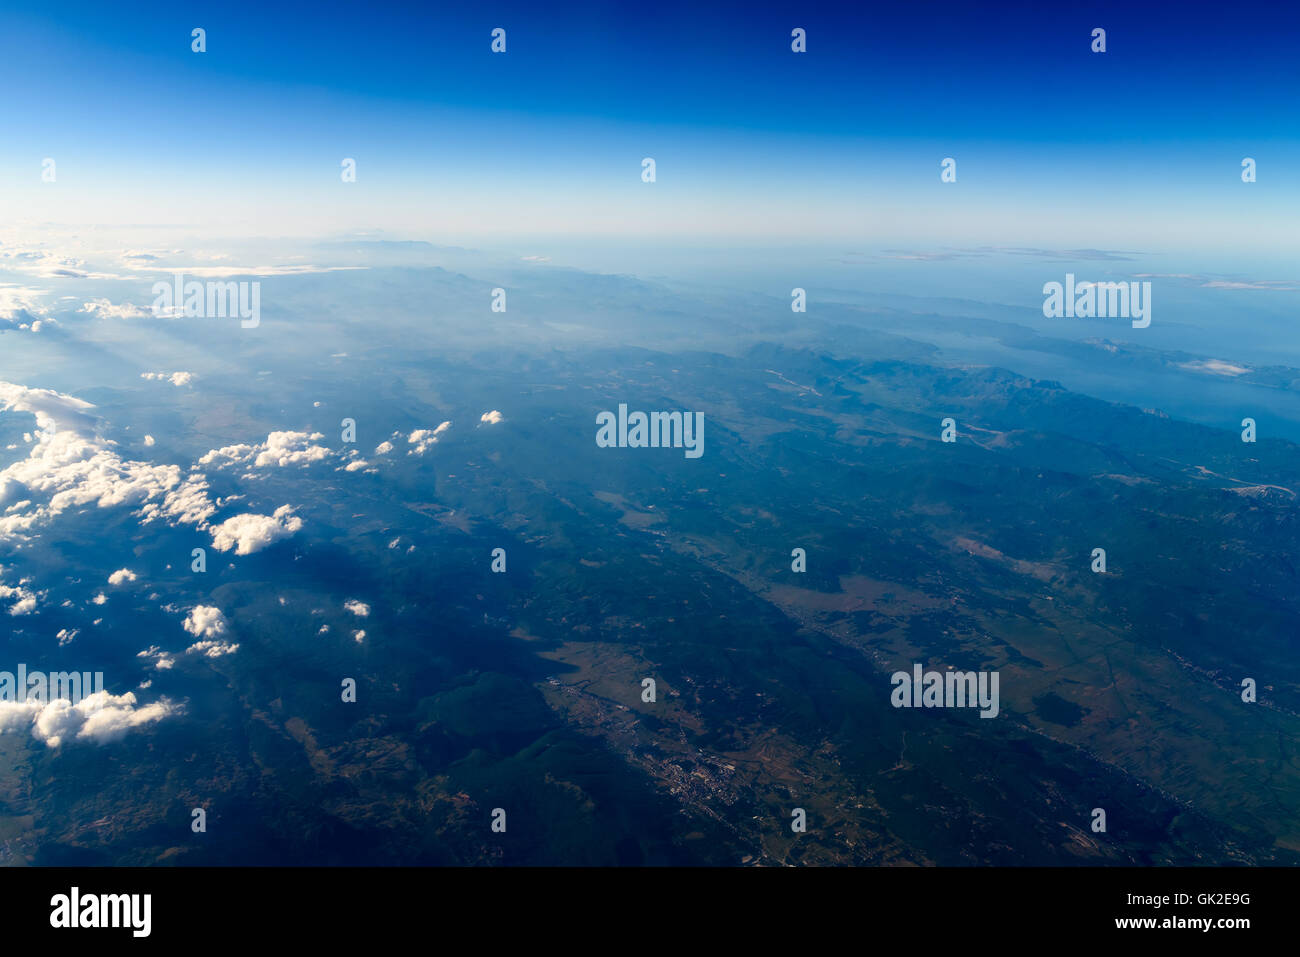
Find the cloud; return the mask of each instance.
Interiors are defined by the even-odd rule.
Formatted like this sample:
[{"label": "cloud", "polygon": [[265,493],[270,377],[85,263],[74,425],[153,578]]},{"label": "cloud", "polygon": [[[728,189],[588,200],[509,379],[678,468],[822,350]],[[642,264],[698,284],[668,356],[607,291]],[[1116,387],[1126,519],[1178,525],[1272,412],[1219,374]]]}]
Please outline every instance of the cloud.
[{"label": "cloud", "polygon": [[392,443],[387,440],[376,447],[374,454],[377,456],[382,456],[392,452],[394,447]]},{"label": "cloud", "polygon": [[219,608],[212,606],[197,605],[188,615],[183,625],[185,631],[198,638],[212,639],[225,633],[227,625],[226,618]]},{"label": "cloud", "polygon": [[84,302],[78,311],[90,314],[96,318],[110,318],[123,319],[146,318],[152,315],[151,311],[129,303],[114,305],[110,300],[101,298]]},{"label": "cloud", "polygon": [[38,301],[49,294],[49,290],[33,288],[6,283],[0,283],[0,317],[12,319],[22,312],[29,319],[37,315],[48,314],[47,308]]},{"label": "cloud", "polygon": [[440,436],[451,426],[451,421],[445,421],[433,430],[414,430],[408,438],[408,443],[415,447],[408,452],[408,455],[422,455],[430,448],[439,441]]},{"label": "cloud", "polygon": [[43,323],[54,323],[47,306],[40,302],[40,297],[48,295],[48,291],[9,284],[0,284],[0,328],[6,327],[39,333]]},{"label": "cloud", "polygon": [[1180,367],[1188,370],[1232,377],[1248,373],[1250,368],[1215,359],[1199,360],[1180,364]]},{"label": "cloud", "polygon": [[304,466],[323,460],[332,453],[329,449],[312,443],[324,438],[323,434],[288,431],[277,431],[269,434],[265,442],[256,444],[239,444],[209,451],[199,461],[200,465],[215,464],[218,468],[234,464],[250,464],[255,467],[300,465]]},{"label": "cloud", "polygon": [[1091,249],[1057,249],[1034,247],[1002,247],[985,246],[969,248],[946,248],[938,250],[913,250],[885,249],[880,257],[865,256],[860,253],[844,254],[850,258],[839,260],[846,263],[862,262],[873,258],[933,262],[985,257],[993,255],[1025,256],[1067,262],[1082,261],[1128,261],[1143,253],[1132,251]]},{"label": "cloud", "polygon": [[10,616],[18,617],[28,615],[37,610],[38,598],[43,596],[25,587],[31,579],[24,579],[16,586],[7,586],[0,582],[0,599],[9,599],[14,602],[7,611]]},{"label": "cloud", "polygon": [[368,604],[352,599],[346,601],[344,606],[346,610],[359,617],[369,617],[371,609]]},{"label": "cloud", "polygon": [[[126,262],[126,267],[137,271],[173,275],[180,272],[187,278],[219,278],[243,276],[271,277],[304,275],[344,271],[367,270],[369,266],[342,265],[324,266],[305,264],[250,266],[162,266],[149,262]],[[213,259],[225,258],[214,255]]]},{"label": "cloud", "polygon": [[1185,284],[1194,284],[1201,288],[1231,290],[1293,291],[1300,290],[1300,280],[1263,280],[1239,279],[1201,274],[1178,274],[1136,273],[1134,278],[1145,279],[1172,279],[1183,280]]},{"label": "cloud", "polygon": [[1090,248],[1076,249],[1051,249],[1035,247],[995,247],[993,251],[1015,255],[1022,255],[1064,261],[1130,261],[1135,256],[1144,255],[1138,251],[1102,250]]},{"label": "cloud", "polygon": [[503,415],[498,411],[494,410],[482,414],[480,418],[481,423],[490,425],[497,424],[503,421]]},{"label": "cloud", "polygon": [[161,651],[156,645],[138,653],[136,657],[143,658],[155,658],[154,665],[155,670],[167,670],[172,668],[175,662],[175,658],[171,655]]},{"label": "cloud", "polygon": [[0,469],[0,506],[10,502],[0,517],[0,540],[26,537],[36,526],[45,524],[67,510],[93,504],[101,508],[135,504],[144,523],[159,519],[202,526],[215,511],[202,476],[192,475],[182,479],[180,467],[124,459],[109,442],[98,435],[91,404],[60,393],[0,382],[0,411],[13,410],[33,413],[37,425],[27,457]]},{"label": "cloud", "polygon": [[292,506],[286,505],[277,509],[272,516],[253,514],[243,514],[235,516],[213,527],[212,531],[214,547],[223,552],[234,548],[237,555],[250,555],[281,539],[290,537],[303,527],[302,519],[292,515]]},{"label": "cloud", "polygon": [[172,385],[179,387],[192,384],[195,377],[193,373],[185,371],[179,371],[174,373],[158,372],[149,372],[141,374],[141,378],[148,380],[157,380],[170,381]]},{"label": "cloud", "polygon": [[131,691],[117,697],[104,690],[90,695],[75,704],[67,698],[48,701],[0,701],[0,730],[15,730],[28,726],[33,737],[56,749],[69,740],[103,743],[118,740],[131,730],[155,723],[180,712],[181,708],[165,698],[148,705],[139,706],[135,696]]},{"label": "cloud", "polygon": [[170,520],[180,524],[193,524],[200,528],[206,527],[207,520],[215,513],[216,507],[208,494],[209,486],[202,475],[188,475],[180,485],[166,492],[161,503],[148,503],[140,511],[143,523],[147,524],[157,519]]},{"label": "cloud", "polygon": [[123,568],[114,572],[109,576],[108,581],[110,585],[115,586],[136,581],[138,576],[133,572],[128,569]]},{"label": "cloud", "polygon": [[[36,428],[23,437],[30,445],[27,456],[0,469],[0,541],[26,539],[67,510],[92,505],[99,507],[139,506],[135,514],[144,526],[159,520],[171,525],[190,525],[209,531],[219,552],[234,549],[238,555],[249,555],[297,532],[304,524],[285,504],[271,516],[241,513],[209,529],[209,523],[220,505],[240,496],[213,501],[207,479],[197,471],[183,477],[179,466],[124,459],[110,442],[97,434],[92,404],[60,393],[0,381],[0,413],[12,410],[30,413],[36,420]],[[223,457],[255,466],[305,464],[330,456],[330,450],[310,443],[324,436],[317,433],[273,432],[263,444],[233,447],[208,453],[202,461],[211,462]],[[36,609],[37,593],[1,585],[0,598],[13,598],[10,615],[28,615]]]},{"label": "cloud", "polygon": [[105,280],[127,278],[116,274],[94,271],[88,268],[86,261],[68,250],[53,251],[43,248],[44,243],[29,247],[9,247],[0,253],[0,258],[10,259],[9,268],[17,272],[48,279],[86,279]]},{"label": "cloud", "polygon": [[1202,288],[1228,289],[1235,290],[1258,290],[1291,291],[1298,290],[1300,286],[1292,282],[1283,280],[1234,281],[1228,280],[1211,280],[1202,284]]},{"label": "cloud", "polygon": [[237,643],[232,643],[210,640],[203,640],[196,643],[187,648],[187,653],[198,653],[210,658],[216,658],[234,653],[241,646]]}]

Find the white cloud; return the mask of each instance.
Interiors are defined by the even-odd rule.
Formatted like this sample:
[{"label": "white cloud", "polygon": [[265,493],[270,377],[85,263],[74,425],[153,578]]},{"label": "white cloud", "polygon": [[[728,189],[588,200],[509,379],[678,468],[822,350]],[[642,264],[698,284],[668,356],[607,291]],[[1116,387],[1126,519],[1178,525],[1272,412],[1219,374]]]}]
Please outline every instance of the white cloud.
[{"label": "white cloud", "polygon": [[480,418],[481,423],[491,425],[500,423],[503,419],[502,413],[496,410],[492,410],[483,414]]},{"label": "white cloud", "polygon": [[1233,377],[1248,373],[1250,369],[1246,367],[1215,359],[1188,362],[1180,364],[1180,367],[1192,371],[1203,372],[1218,375]]},{"label": "white cloud", "polygon": [[29,580],[25,580],[16,586],[7,586],[0,582],[0,599],[12,599],[14,603],[9,607],[8,614],[16,617],[31,614],[37,607],[38,597],[37,593],[24,587]]},{"label": "white cloud", "polygon": [[39,300],[48,294],[48,290],[36,289],[9,284],[0,284],[0,324],[16,328],[28,329],[32,323],[49,319],[49,309]]},{"label": "white cloud", "polygon": [[123,459],[108,441],[98,436],[91,404],[60,393],[0,382],[0,412],[11,410],[30,412],[37,422],[28,456],[0,470],[0,506],[13,499],[0,518],[0,540],[25,537],[36,527],[46,523],[67,510],[93,504],[101,508],[125,505],[140,505],[139,515],[146,523],[158,518],[202,526],[215,510],[201,475],[182,479],[180,467]]},{"label": "white cloud", "polygon": [[154,658],[154,668],[157,670],[167,670],[173,667],[175,660],[173,656],[162,651],[156,645],[136,654],[140,658]]},{"label": "white cloud", "polygon": [[207,521],[217,510],[208,493],[209,486],[202,475],[189,475],[179,486],[166,492],[161,504],[151,502],[141,508],[140,514],[145,525],[160,518],[182,524],[192,524],[205,529]]},{"label": "white cloud", "polygon": [[199,653],[210,658],[215,658],[234,653],[240,647],[238,643],[233,644],[221,641],[205,640],[194,643],[187,649],[187,653]]},{"label": "white cloud", "polygon": [[[261,277],[314,274],[341,271],[366,270],[369,266],[321,266],[306,264],[263,266],[191,266],[193,265],[160,267],[154,264],[144,263],[140,264],[126,263],[127,267],[139,271],[171,274],[182,272],[186,278],[215,278],[245,276],[256,276]],[[211,256],[210,259],[228,258],[224,256]]]},{"label": "white cloud", "polygon": [[394,445],[387,440],[376,447],[374,455],[379,456],[385,455],[393,451]]},{"label": "white cloud", "polygon": [[357,643],[363,643],[366,637],[366,632],[363,630],[354,631],[353,636]]},{"label": "white cloud", "polygon": [[96,299],[85,302],[79,311],[87,313],[99,318],[115,318],[122,319],[145,318],[151,315],[150,311],[129,303],[115,305],[107,299]]},{"label": "white cloud", "polygon": [[198,462],[202,465],[215,464],[219,467],[234,464],[250,464],[254,467],[299,465],[304,466],[327,458],[331,453],[329,449],[312,443],[324,438],[323,434],[287,431],[277,431],[269,434],[265,442],[256,444],[238,444],[209,451]]},{"label": "white cloud", "polygon": [[115,586],[136,581],[138,577],[136,574],[128,569],[123,568],[114,572],[109,576],[108,581],[110,585]]},{"label": "white cloud", "polygon": [[346,601],[344,606],[346,610],[359,617],[369,617],[371,609],[369,605],[360,601],[351,599]]},{"label": "white cloud", "polygon": [[303,525],[302,519],[292,515],[292,506],[286,505],[277,509],[272,516],[244,514],[233,517],[212,528],[214,547],[223,552],[234,548],[237,555],[252,554],[281,539],[289,537],[301,529]]},{"label": "white cloud", "polygon": [[433,430],[414,430],[408,438],[408,443],[415,447],[407,455],[422,455],[438,441],[441,436],[451,425],[451,421],[445,421]]},{"label": "white cloud", "polygon": [[[7,599],[13,602],[8,610],[8,614],[15,617],[28,615],[35,611],[39,602],[47,597],[47,592],[33,590],[30,586],[32,582],[32,578],[21,578],[17,585],[9,586],[0,581],[0,599]],[[5,570],[0,567],[0,573]]]},{"label": "white cloud", "polygon": [[173,373],[159,372],[147,372],[141,374],[141,378],[152,381],[168,381],[173,385],[178,387],[182,386],[191,385],[195,378],[194,373],[186,371],[178,371]]},{"label": "white cloud", "polygon": [[183,625],[184,630],[197,638],[212,639],[224,634],[227,626],[226,618],[219,608],[212,606],[197,605],[188,615]]},{"label": "white cloud", "polygon": [[66,698],[49,701],[0,701],[0,730],[16,730],[27,727],[34,738],[55,749],[70,740],[104,743],[120,739],[130,730],[158,722],[164,718],[180,713],[181,708],[165,698],[148,705],[140,706],[131,691],[117,697],[104,690],[90,695],[75,704]]}]

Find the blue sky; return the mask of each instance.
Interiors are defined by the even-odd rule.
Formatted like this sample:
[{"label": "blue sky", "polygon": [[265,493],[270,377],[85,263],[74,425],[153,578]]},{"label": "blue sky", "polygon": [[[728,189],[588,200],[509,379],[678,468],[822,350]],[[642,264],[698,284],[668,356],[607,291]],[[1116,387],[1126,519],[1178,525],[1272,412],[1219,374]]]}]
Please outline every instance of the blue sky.
[{"label": "blue sky", "polygon": [[[1134,9],[1129,4],[859,7],[807,4],[565,4],[561,10],[526,4],[434,5],[222,4],[197,13],[167,4],[74,4],[7,11],[0,74],[7,96],[0,201],[15,222],[180,223],[264,235],[371,229],[450,242],[477,237],[593,236],[690,240],[1051,243],[1081,246],[1272,249],[1294,243],[1294,211],[1300,192],[1289,172],[1300,160],[1300,69],[1292,45],[1300,17],[1294,10],[1209,13]],[[939,161],[948,155],[958,160],[958,183],[939,183]],[[1258,160],[1259,182],[1246,186],[1238,175],[1244,155]],[[508,53],[489,53],[490,29],[507,29]],[[807,29],[809,53],[790,53],[790,29]],[[341,158],[357,159],[358,183],[340,184]],[[190,29],[206,28],[208,53],[190,52]],[[44,156],[58,163],[57,184],[38,182]],[[658,182],[639,181],[643,156],[658,161]],[[1088,49],[1094,26],[1107,28],[1107,53]]]}]

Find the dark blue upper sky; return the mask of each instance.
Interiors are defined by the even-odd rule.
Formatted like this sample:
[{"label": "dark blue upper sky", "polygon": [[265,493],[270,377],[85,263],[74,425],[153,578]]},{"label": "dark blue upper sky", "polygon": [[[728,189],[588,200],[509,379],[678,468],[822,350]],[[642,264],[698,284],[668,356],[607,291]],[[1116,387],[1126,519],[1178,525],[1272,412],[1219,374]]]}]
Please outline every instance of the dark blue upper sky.
[{"label": "dark blue upper sky", "polygon": [[[1294,4],[1240,8],[1176,5],[1013,3],[985,4],[714,4],[670,3],[462,4],[321,4],[221,3],[199,13],[170,3],[71,3],[30,5],[6,14],[4,56],[11,95],[31,86],[36,94],[148,93],[202,94],[215,81],[246,81],[414,102],[675,124],[900,136],[954,135],[1034,142],[1277,136],[1282,115],[1300,121],[1296,95],[1300,90],[1300,7]],[[209,30],[209,50],[201,74],[181,38],[195,25]],[[491,27],[508,30],[508,57],[485,57]],[[809,56],[790,57],[789,32],[794,25],[808,29]],[[1098,25],[1108,30],[1106,56],[1090,53],[1090,31]]]},{"label": "dark blue upper sky", "polygon": [[[979,193],[979,216],[997,209],[1027,215],[1052,202],[1053,190],[1153,203],[1147,217],[1166,217],[1203,202],[1208,220],[1221,220],[1244,202],[1237,167],[1245,155],[1261,162],[1256,195],[1272,190],[1264,211],[1298,195],[1277,173],[1299,158],[1300,8],[1109,4],[721,4],[653,3],[322,4],[224,3],[185,11],[170,3],[72,3],[9,9],[0,43],[6,133],[0,172],[21,179],[45,155],[65,159],[65,182],[134,190],[240,190],[267,197],[335,180],[340,156],[357,157],[376,210],[424,193],[477,194],[490,209],[505,191],[539,223],[558,212],[529,191],[527,171],[568,212],[587,195],[611,203],[628,169],[635,184],[642,155],[661,162],[660,186],[681,187],[680,201],[738,203],[758,189],[790,203],[828,204],[849,191],[926,203],[942,156],[957,156],[966,198]],[[508,54],[491,55],[489,31],[507,29]],[[790,30],[807,29],[808,54],[790,53]],[[207,53],[190,52],[190,29],[207,29]],[[1105,55],[1089,50],[1094,26],[1108,31]],[[439,171],[451,178],[437,187],[421,171]],[[691,226],[678,214],[661,231]]]}]

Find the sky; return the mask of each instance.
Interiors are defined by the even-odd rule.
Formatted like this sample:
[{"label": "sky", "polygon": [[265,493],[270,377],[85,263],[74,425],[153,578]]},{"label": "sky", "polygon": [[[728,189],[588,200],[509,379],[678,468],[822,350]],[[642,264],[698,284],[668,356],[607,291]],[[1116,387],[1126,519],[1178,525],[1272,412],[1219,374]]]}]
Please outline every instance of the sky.
[{"label": "sky", "polygon": [[[170,224],[247,236],[320,235],[362,230],[442,242],[560,237],[632,242],[775,244],[821,242],[1056,245],[1220,251],[1247,257],[1294,246],[1298,186],[1286,170],[1300,165],[1300,61],[1292,49],[1300,12],[1265,7],[1209,13],[1115,4],[883,5],[799,4],[529,4],[397,5],[225,3],[198,14],[161,3],[115,4],[9,5],[0,38],[4,141],[0,148],[0,211],[11,224]],[[1241,183],[1242,158],[1256,159],[1258,182]],[[1105,54],[1090,51],[1094,26],[1108,30]],[[807,53],[790,51],[793,28],[807,30]],[[956,159],[957,182],[940,182],[940,162]],[[506,53],[491,53],[491,30],[506,29]],[[342,159],[357,160],[356,183],[341,182]],[[207,52],[190,50],[194,27],[206,29]],[[656,182],[640,179],[645,156],[656,160]],[[45,158],[56,160],[56,182],[40,181]]]}]

